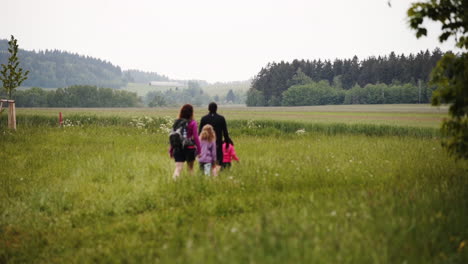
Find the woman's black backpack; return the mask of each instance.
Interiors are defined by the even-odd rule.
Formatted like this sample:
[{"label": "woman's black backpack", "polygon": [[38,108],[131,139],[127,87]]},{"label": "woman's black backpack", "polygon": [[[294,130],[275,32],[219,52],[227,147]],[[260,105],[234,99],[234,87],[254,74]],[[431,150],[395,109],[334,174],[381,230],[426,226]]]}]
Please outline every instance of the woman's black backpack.
[{"label": "woman's black backpack", "polygon": [[177,149],[182,149],[193,144],[192,140],[188,139],[187,136],[187,129],[189,121],[186,119],[177,119],[174,124],[172,130],[169,135],[169,141],[172,148]]}]

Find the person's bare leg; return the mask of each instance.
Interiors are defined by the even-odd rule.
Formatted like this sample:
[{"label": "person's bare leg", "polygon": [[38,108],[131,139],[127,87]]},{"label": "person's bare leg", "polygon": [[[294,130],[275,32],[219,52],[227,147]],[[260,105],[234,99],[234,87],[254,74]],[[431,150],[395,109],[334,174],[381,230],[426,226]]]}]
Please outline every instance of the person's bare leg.
[{"label": "person's bare leg", "polygon": [[173,179],[175,180],[179,177],[181,172],[183,168],[183,164],[185,163],[181,162],[176,162],[175,165],[175,169],[173,175]]},{"label": "person's bare leg", "polygon": [[213,174],[214,176],[218,176],[219,174],[219,170],[220,172],[221,167],[217,162],[213,169]]},{"label": "person's bare leg", "polygon": [[194,161],[190,162],[187,162],[189,174],[192,175],[194,174]]}]

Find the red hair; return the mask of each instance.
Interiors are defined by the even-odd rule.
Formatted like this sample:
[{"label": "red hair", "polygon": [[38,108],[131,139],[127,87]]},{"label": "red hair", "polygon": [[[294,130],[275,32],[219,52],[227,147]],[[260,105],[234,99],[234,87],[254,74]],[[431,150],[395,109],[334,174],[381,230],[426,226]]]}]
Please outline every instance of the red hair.
[{"label": "red hair", "polygon": [[193,120],[193,106],[190,104],[184,104],[180,110],[179,117],[180,118],[185,118],[183,119]]}]

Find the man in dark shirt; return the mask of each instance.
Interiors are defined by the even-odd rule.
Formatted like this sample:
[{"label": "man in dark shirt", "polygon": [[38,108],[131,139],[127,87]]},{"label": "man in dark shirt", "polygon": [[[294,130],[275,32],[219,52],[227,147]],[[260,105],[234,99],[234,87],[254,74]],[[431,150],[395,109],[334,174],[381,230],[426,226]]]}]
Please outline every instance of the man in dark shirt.
[{"label": "man in dark shirt", "polygon": [[204,125],[209,124],[213,126],[216,136],[217,158],[217,172],[221,166],[223,161],[223,157],[222,146],[224,141],[232,143],[232,142],[229,136],[227,127],[225,119],[222,115],[217,114],[217,103],[211,102],[208,107],[209,113],[201,118],[199,129],[199,133],[200,133]]}]

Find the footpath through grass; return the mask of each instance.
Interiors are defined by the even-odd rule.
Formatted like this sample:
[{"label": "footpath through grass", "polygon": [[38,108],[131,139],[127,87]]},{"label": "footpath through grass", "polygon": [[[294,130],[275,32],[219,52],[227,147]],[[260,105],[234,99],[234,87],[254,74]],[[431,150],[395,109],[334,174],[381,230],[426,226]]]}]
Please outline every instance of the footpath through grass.
[{"label": "footpath through grass", "polygon": [[120,263],[388,263],[468,263],[468,221],[468,162],[450,159],[441,148],[439,141],[432,137],[390,136],[343,133],[334,134],[307,132],[301,135],[293,133],[248,133],[248,126],[233,133],[240,162],[216,178],[185,174],[178,182],[171,179],[173,164],[167,153],[167,135],[155,131],[117,125],[100,126],[88,125],[62,128],[46,126],[23,127],[15,133],[1,131],[0,139],[0,263],[84,263],[95,262]]}]

